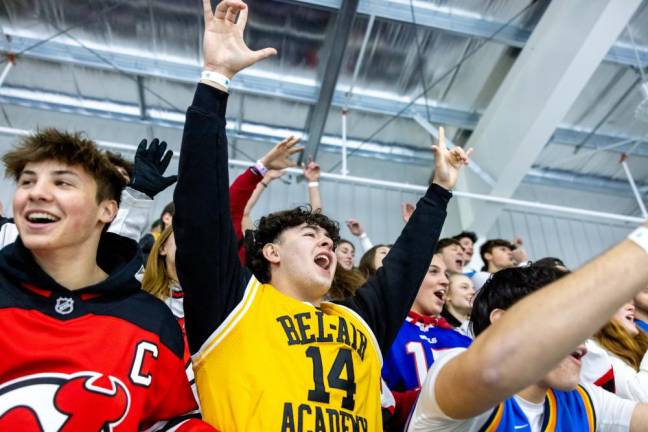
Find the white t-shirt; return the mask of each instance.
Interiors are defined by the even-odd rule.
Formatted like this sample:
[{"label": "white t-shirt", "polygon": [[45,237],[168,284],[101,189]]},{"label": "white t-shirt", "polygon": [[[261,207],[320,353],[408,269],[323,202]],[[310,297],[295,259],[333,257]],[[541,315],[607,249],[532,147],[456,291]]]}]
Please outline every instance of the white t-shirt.
[{"label": "white t-shirt", "polygon": [[[437,377],[441,369],[453,358],[464,352],[467,348],[455,348],[440,352],[428,374],[424,383],[417,403],[411,417],[407,432],[478,432],[492,413],[492,409],[484,413],[469,419],[461,420],[452,419],[443,413],[439,407],[436,400],[434,390]],[[613,432],[628,431],[631,418],[636,402],[625,400],[595,386],[585,385],[586,389],[591,397],[595,410],[597,431]],[[531,426],[531,432],[540,432],[543,418],[543,404],[535,404],[514,396],[527,417]]]}]

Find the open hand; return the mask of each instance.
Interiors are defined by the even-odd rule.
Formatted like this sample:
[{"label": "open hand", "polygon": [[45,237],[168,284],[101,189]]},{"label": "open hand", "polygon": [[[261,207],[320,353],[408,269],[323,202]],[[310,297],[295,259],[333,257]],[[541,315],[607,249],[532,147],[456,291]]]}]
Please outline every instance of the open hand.
[{"label": "open hand", "polygon": [[210,70],[221,74],[231,79],[237,72],[277,53],[274,48],[266,48],[256,51],[249,49],[245,43],[243,37],[248,15],[247,5],[242,0],[223,0],[217,6],[213,13],[210,0],[203,0],[205,29],[203,43],[204,66],[206,70]]},{"label": "open hand", "polygon": [[293,155],[297,153],[303,152],[304,148],[295,146],[300,142],[300,138],[291,136],[279,142],[276,146],[260,159],[260,161],[268,170],[280,170],[291,167],[295,167],[297,163],[289,158]]},{"label": "open hand", "polygon": [[167,143],[164,141],[161,142],[156,138],[151,141],[150,146],[147,147],[147,140],[143,139],[138,146],[135,157],[133,175],[130,186],[134,189],[144,193],[152,199],[159,193],[177,181],[177,176],[175,175],[165,177],[164,174],[171,160],[173,153],[171,150],[167,150]]}]

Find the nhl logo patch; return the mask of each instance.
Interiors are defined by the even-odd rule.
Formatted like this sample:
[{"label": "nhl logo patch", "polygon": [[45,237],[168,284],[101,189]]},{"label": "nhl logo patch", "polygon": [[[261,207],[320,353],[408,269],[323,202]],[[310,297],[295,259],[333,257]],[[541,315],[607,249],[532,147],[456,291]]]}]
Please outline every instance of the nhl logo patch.
[{"label": "nhl logo patch", "polygon": [[74,299],[69,297],[61,297],[56,299],[55,311],[62,315],[66,315],[71,313],[74,309]]}]

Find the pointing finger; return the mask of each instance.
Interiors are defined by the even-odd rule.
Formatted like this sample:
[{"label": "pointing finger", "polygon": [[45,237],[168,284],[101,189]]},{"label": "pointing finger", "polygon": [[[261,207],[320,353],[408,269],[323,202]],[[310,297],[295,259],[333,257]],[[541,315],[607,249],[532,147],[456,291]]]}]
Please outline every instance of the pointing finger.
[{"label": "pointing finger", "polygon": [[445,131],[444,127],[440,127],[439,130],[439,145],[442,149],[446,148],[445,139]]}]

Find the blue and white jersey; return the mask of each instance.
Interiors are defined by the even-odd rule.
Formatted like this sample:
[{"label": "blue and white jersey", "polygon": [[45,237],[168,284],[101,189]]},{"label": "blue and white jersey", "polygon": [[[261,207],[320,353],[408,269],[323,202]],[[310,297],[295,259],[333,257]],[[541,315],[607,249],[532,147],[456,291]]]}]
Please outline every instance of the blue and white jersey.
[{"label": "blue and white jersey", "polygon": [[389,388],[394,391],[404,391],[413,390],[421,387],[430,368],[434,362],[436,351],[445,350],[450,348],[467,347],[471,344],[472,340],[451,328],[443,318],[425,317],[410,311],[387,355],[384,360],[382,375]]}]

